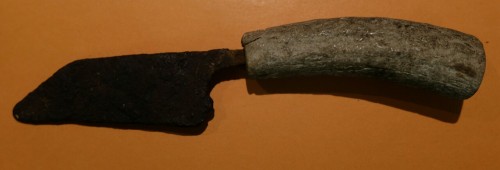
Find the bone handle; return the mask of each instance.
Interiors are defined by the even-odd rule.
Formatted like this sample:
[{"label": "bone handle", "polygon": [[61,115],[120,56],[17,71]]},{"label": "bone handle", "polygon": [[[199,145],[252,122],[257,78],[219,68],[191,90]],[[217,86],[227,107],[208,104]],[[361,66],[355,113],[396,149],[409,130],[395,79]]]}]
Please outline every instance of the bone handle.
[{"label": "bone handle", "polygon": [[245,33],[242,39],[242,44],[245,50],[248,73],[250,77],[260,79],[315,75],[356,76],[374,77],[384,79],[411,86],[427,89],[443,95],[458,99],[465,99],[471,97],[479,88],[485,69],[485,54],[482,43],[473,36],[453,30],[432,25],[401,20],[384,18],[366,18],[353,17],[349,18],[320,19],[286,25]]}]

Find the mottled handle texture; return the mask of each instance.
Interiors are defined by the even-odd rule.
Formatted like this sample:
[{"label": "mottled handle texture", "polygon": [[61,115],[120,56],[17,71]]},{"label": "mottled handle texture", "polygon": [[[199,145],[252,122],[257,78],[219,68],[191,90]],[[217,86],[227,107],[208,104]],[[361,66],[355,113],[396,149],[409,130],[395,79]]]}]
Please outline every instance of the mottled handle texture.
[{"label": "mottled handle texture", "polygon": [[443,95],[458,99],[465,99],[470,97],[479,89],[485,69],[485,54],[482,43],[473,36],[453,30],[426,24],[394,19],[382,18],[369,18],[349,17],[351,18],[320,19],[286,25],[245,33],[242,40],[246,56],[248,73],[250,77],[260,79],[315,75],[356,76],[376,77],[400,83],[405,85],[427,89]]}]

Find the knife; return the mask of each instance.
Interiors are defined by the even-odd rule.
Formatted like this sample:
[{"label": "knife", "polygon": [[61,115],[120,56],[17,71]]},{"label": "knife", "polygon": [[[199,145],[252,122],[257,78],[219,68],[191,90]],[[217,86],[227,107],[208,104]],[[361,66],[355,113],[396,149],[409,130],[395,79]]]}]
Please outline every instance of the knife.
[{"label": "knife", "polygon": [[450,98],[462,100],[469,98],[475,94],[481,83],[485,69],[485,53],[482,43],[474,36],[450,29],[422,23],[396,19],[372,17],[346,17],[342,18],[320,19],[283,25],[245,33],[242,38],[242,50],[217,49],[208,51],[149,54],[142,54],[78,60],[70,63],[60,69],[17,104],[13,110],[13,117],[20,122],[36,124],[53,123],[103,123],[154,124],[178,126],[195,126],[209,121],[214,115],[213,102],[209,95],[211,90],[209,83],[215,71],[241,65],[246,65],[248,76],[255,79],[271,79],[298,76],[320,75],[370,77],[381,79],[408,86],[424,89]]}]

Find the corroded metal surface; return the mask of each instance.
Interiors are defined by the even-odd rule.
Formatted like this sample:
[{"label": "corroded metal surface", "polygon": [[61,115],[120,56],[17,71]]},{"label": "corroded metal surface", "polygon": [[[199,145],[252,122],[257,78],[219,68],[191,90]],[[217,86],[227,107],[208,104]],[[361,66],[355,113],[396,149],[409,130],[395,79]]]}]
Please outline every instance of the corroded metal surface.
[{"label": "corroded metal surface", "polygon": [[215,70],[227,67],[243,64],[244,58],[243,51],[222,49],[205,52],[192,52],[132,55],[115,57],[78,60],[63,67],[16,105],[13,112],[17,120],[28,123],[126,123],[149,124],[161,124],[183,126],[194,126],[208,121],[213,115],[212,100],[209,95],[210,91],[209,82]]},{"label": "corroded metal surface", "polygon": [[250,76],[259,79],[314,75],[359,76],[377,77],[401,83],[405,85],[423,88],[454,98],[463,99],[471,97],[477,90],[482,80],[485,68],[485,53],[481,42],[473,36],[449,29],[421,23],[385,18],[355,18],[321,19],[269,28],[244,34],[242,41],[247,57],[247,68]]}]

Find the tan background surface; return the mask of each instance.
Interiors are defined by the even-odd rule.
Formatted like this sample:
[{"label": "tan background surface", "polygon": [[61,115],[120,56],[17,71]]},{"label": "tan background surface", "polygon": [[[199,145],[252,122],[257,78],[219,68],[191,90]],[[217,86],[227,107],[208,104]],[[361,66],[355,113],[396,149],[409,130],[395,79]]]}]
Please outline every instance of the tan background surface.
[{"label": "tan background surface", "polygon": [[[500,169],[500,74],[499,70],[500,40],[500,1],[492,0],[432,0],[412,1],[390,0],[376,1],[326,0],[322,1],[304,0],[180,0],[176,1],[90,0],[1,0],[0,8],[0,169],[203,169],[361,169],[393,169]],[[63,65],[77,59],[128,54],[202,50],[218,48],[240,48],[240,38],[244,32],[282,24],[318,18],[342,17],[343,16],[378,16],[398,18],[428,23],[451,28],[477,36],[483,42],[487,56],[487,69],[481,88],[475,96],[461,103],[398,87],[385,87],[384,83],[328,78],[290,79],[279,81],[262,81],[248,80],[238,75],[236,79],[219,83],[211,93],[215,103],[215,117],[200,135],[178,135],[162,129],[118,128],[72,125],[30,125],[16,122],[11,115],[13,106]]]}]

